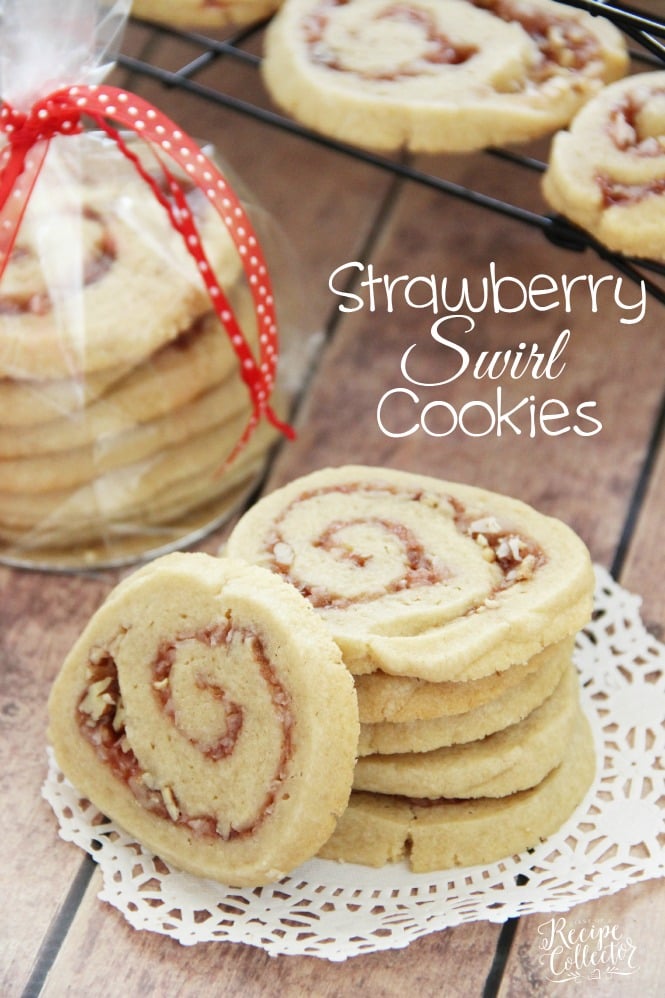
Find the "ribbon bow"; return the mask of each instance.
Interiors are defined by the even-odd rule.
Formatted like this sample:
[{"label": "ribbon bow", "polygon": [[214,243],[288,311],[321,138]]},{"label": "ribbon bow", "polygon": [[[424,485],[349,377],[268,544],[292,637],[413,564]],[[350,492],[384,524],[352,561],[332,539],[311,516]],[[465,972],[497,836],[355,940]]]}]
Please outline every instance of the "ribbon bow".
[{"label": "ribbon bow", "polygon": [[[7,140],[0,152],[0,279],[5,270],[32,192],[53,136],[81,133],[84,114],[113,140],[121,152],[132,164],[164,208],[174,229],[179,232],[203,279],[215,311],[225,329],[239,361],[240,372],[250,394],[253,410],[244,432],[225,463],[231,463],[248,440],[264,415],[283,435],[293,438],[293,430],[276,416],[269,401],[274,384],[278,351],[277,325],[269,273],[257,238],[241,203],[216,166],[176,124],[149,103],[123,89],[102,85],[82,85],[59,89],[34,104],[26,113],[4,103],[0,109],[0,128]],[[206,257],[184,190],[164,160],[172,160],[205,195],[225,223],[239,254],[252,296],[259,325],[259,360],[255,358],[239,326],[235,314]],[[163,184],[150,174],[126,143],[115,125],[130,131],[149,144],[162,173]]]}]

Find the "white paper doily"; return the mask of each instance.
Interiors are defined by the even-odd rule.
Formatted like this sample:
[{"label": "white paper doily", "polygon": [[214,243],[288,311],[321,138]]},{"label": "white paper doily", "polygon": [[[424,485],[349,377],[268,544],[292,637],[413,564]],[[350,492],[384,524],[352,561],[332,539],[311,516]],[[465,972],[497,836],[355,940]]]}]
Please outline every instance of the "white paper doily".
[{"label": "white paper doily", "polygon": [[298,953],[339,961],[358,954],[403,947],[425,934],[474,920],[501,922],[518,915],[563,912],[577,904],[665,874],[665,709],[665,647],[646,631],[639,614],[640,599],[619,587],[604,569],[597,567],[594,620],[578,637],[575,660],[581,676],[581,698],[595,732],[599,772],[583,803],[560,831],[530,852],[488,865],[415,875],[402,863],[377,869],[314,859],[275,885],[252,889],[233,889],[174,870],[150,854],[77,794],[60,773],[51,756],[43,794],[58,816],[61,836],[94,856],[104,876],[100,898],[117,908],[135,928],[166,934],[186,945],[217,940],[253,944],[273,955]]}]

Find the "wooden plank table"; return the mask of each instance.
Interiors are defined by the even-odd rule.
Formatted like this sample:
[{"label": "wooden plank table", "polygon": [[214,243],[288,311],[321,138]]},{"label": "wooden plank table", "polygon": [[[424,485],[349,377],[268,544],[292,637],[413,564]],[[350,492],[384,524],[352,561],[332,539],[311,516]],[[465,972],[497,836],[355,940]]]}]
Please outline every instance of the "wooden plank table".
[{"label": "wooden plank table", "polygon": [[[418,389],[419,405],[384,404],[382,430],[376,414],[383,395],[405,384],[399,361],[413,343],[413,371],[424,381],[453,361],[430,335],[431,313],[398,301],[392,313],[380,299],[374,312],[358,279],[369,275],[446,275],[454,288],[466,277],[473,288],[494,263],[498,272],[527,283],[534,274],[611,276],[605,287],[616,288],[617,271],[589,251],[575,254],[549,243],[539,230],[294,133],[283,131],[177,86],[169,88],[127,64],[115,78],[158,104],[194,135],[214,141],[225,162],[281,228],[281,249],[293,257],[289,291],[302,327],[324,334],[293,419],[299,436],[278,449],[264,487],[268,490],[314,468],[348,462],[402,467],[513,494],[570,523],[586,541],[596,562],[609,567],[624,586],[643,597],[642,618],[656,637],[665,635],[663,575],[665,466],[663,439],[663,304],[649,297],[640,323],[621,323],[630,313],[607,295],[594,313],[588,297],[577,295],[572,311],[481,313],[465,341],[472,364],[482,351],[516,349],[523,340],[549,350],[564,327],[572,330],[561,375],[547,384],[530,376],[492,381],[466,372],[443,388]],[[271,957],[248,946],[208,943],[189,951],[166,937],[133,931],[116,911],[96,899],[101,880],[92,862],[58,839],[55,819],[39,794],[45,774],[46,698],[69,645],[121,573],[51,574],[0,568],[0,573],[0,725],[2,732],[2,883],[0,991],[3,995],[288,996],[348,996],[361,989],[372,998],[414,991],[424,995],[510,996],[560,994],[562,986],[549,983],[539,952],[538,915],[499,926],[481,921],[426,936],[404,950],[360,956],[338,965],[307,957]],[[571,910],[567,924],[617,925],[636,945],[638,969],[629,978],[591,982],[587,994],[656,996],[665,990],[665,894],[661,881],[651,881]],[[399,436],[415,424],[424,403],[443,399],[458,411],[471,400],[495,406],[498,383],[512,406],[525,397],[562,399],[573,412],[580,403],[592,400],[603,430],[592,437],[571,430],[556,437],[527,431],[482,434],[482,422],[437,437],[421,429]],[[537,174],[486,154],[456,157],[427,157],[410,164],[428,174],[543,213]],[[232,95],[261,107],[270,107],[254,64],[219,58],[195,75],[196,86]],[[196,44],[134,23],[125,38],[125,54],[174,70],[194,56]],[[328,286],[332,272],[357,260],[365,270],[345,269],[366,304],[354,312],[340,312],[341,297]],[[199,547],[215,552],[229,526],[206,539]],[[637,304],[638,288],[626,282],[622,301]],[[261,53],[259,34],[248,41],[248,52]],[[542,157],[547,145],[536,145],[529,152]]]}]

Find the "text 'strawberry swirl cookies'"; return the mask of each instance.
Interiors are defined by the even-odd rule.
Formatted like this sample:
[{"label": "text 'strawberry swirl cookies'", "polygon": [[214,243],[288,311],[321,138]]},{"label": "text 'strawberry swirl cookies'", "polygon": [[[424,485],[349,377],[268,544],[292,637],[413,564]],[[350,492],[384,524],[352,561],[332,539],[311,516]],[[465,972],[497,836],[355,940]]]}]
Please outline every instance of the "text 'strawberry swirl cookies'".
[{"label": "text 'strawberry swirl cookies'", "polygon": [[553,142],[548,166],[543,178],[543,193],[552,207],[589,232],[608,248],[630,255],[665,261],[665,71],[637,74],[615,83],[599,93],[575,118],[568,132],[559,132]]},{"label": "text 'strawberry swirl cookies'", "polygon": [[50,735],[60,767],[79,792],[159,856],[190,872],[242,887],[277,880],[316,852],[328,838],[349,797],[358,731],[357,709],[352,681],[325,626],[300,595],[269,572],[231,560],[178,554],[165,556],[121,583],[91,620],[64,663],[49,700]]},{"label": "text 'strawberry swirl cookies'", "polygon": [[426,872],[454,867],[490,863],[533,847],[559,829],[583,799],[593,780],[595,771],[595,755],[592,732],[584,715],[579,711],[563,761],[535,787],[505,797],[451,800],[427,800],[354,791],[333,835],[319,852],[323,858],[379,866],[406,858],[414,872]]},{"label": "text 'strawberry swirl cookies'", "polygon": [[357,466],[318,470],[264,497],[241,518],[228,540],[227,552],[271,569],[304,593],[330,629],[351,672],[360,674],[377,671],[438,682],[479,679],[526,661],[548,646],[573,634],[589,620],[595,581],[588,550],[574,532],[559,520],[547,517],[522,502],[481,489],[396,470]]},{"label": "text 'strawberry swirl cookies'", "polygon": [[138,18],[181,28],[205,28],[212,29],[225,27],[229,25],[242,26],[253,24],[269,16],[280,6],[281,0],[133,0],[131,11],[132,15]]},{"label": "text 'strawberry swirl cookies'", "polygon": [[495,144],[528,140],[562,127],[604,83],[619,78],[627,71],[628,59],[622,36],[610,22],[547,0],[286,0],[267,30],[263,68],[266,84],[275,101],[303,123],[341,140],[371,148],[389,150],[404,148],[422,152],[467,151]]}]

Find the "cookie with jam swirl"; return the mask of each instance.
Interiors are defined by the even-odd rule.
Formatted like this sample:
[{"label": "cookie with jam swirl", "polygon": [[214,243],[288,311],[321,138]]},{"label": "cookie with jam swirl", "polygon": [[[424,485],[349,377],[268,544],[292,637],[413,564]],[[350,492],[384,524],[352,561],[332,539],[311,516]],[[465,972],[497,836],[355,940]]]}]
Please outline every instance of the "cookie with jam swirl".
[{"label": "cookie with jam swirl", "polygon": [[65,661],[51,692],[49,733],[59,765],[76,789],[149,849],[182,869],[236,886],[254,886],[278,880],[314,854],[328,838],[349,797],[358,731],[357,709],[352,681],[328,632],[304,598],[273,574],[254,566],[200,554],[170,554],[123,580],[92,618]]},{"label": "cookie with jam swirl", "polygon": [[268,568],[288,581],[307,597],[330,629],[351,672],[358,675],[379,672],[437,682],[477,680],[527,661],[545,648],[574,634],[589,621],[595,582],[589,554],[583,542],[567,525],[517,500],[482,489],[404,471],[362,466],[348,466],[315,471],[264,497],[241,518],[228,539],[226,551]]},{"label": "cookie with jam swirl", "polygon": [[549,205],[587,231],[608,248],[629,255],[665,261],[665,71],[635,74],[608,86],[583,108],[575,118],[568,131],[558,133],[553,141],[547,169],[543,177],[542,188]]},{"label": "cookie with jam swirl", "polygon": [[628,66],[626,47],[620,32],[609,22],[550,0],[286,0],[267,29],[263,75],[272,98],[298,121],[337,139],[368,148],[391,151],[404,148],[417,152],[458,152],[532,139],[561,128],[602,85],[625,74]]},{"label": "cookie with jam swirl", "polygon": [[[118,152],[115,159],[103,143],[86,133],[53,140],[22,220],[17,239],[0,284],[0,379],[64,379],[106,371],[122,366],[127,370],[190,328],[194,321],[210,311],[210,299],[198,269],[161,205],[134,169]],[[214,209],[201,192],[191,188],[187,195],[208,259],[223,287],[235,283],[243,269],[231,237]]]}]

